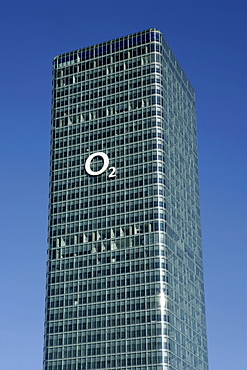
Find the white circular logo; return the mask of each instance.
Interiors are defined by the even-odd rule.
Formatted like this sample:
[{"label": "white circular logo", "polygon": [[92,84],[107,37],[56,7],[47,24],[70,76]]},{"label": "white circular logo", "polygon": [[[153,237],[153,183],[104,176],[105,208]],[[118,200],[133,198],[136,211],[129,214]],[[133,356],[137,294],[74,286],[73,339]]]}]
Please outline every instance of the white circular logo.
[{"label": "white circular logo", "polygon": [[[100,175],[105,172],[108,168],[109,164],[109,158],[106,153],[101,152],[97,152],[95,153],[90,155],[87,159],[85,163],[85,169],[88,174],[92,176],[96,176]],[[97,171],[93,171],[91,168],[91,164],[92,160],[96,157],[101,157],[103,160],[103,165],[101,169]],[[109,176],[110,177],[114,177],[117,175],[115,174],[116,170],[115,167],[110,167],[109,169],[112,171]]]},{"label": "white circular logo", "polygon": [[[101,174],[106,171],[109,165],[109,158],[105,153],[101,152],[97,152],[95,153],[90,155],[87,159],[85,163],[85,169],[88,174],[92,176],[97,176]],[[100,157],[102,158],[104,162],[102,167],[101,169],[97,171],[93,171],[91,168],[91,164],[92,160],[96,157]]]}]

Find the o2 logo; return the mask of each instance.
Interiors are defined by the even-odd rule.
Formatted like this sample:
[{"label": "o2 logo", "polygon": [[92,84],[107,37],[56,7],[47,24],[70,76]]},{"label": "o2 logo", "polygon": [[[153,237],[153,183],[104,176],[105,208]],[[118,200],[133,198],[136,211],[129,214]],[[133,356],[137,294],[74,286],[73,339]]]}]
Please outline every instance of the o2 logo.
[{"label": "o2 logo", "polygon": [[[116,176],[116,169],[115,167],[109,167],[109,162],[109,158],[106,153],[101,152],[97,152],[95,153],[90,155],[87,159],[85,163],[85,169],[87,173],[88,174],[92,176],[97,176],[102,174],[103,173],[109,168],[109,171],[111,171],[108,177],[111,178],[117,177]],[[91,168],[91,163],[95,157],[101,157],[103,160],[103,165],[101,169],[97,171],[93,171]]]}]

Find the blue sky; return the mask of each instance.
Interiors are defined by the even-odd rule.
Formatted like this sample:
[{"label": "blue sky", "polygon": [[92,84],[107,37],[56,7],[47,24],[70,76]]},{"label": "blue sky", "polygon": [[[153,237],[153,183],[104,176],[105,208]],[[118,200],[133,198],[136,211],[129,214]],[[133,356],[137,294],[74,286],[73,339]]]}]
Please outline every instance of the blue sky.
[{"label": "blue sky", "polygon": [[3,0],[1,4],[0,23],[2,56],[0,81],[1,97],[1,132],[0,139],[1,171],[0,194],[1,213],[0,306],[0,368],[6,370],[42,370],[43,329],[45,285],[49,161],[51,82],[51,63],[55,55],[152,27],[160,28],[197,92],[197,104],[201,198],[208,339],[210,370],[247,370],[247,325],[246,262],[247,252],[246,201],[247,77],[247,2],[239,0],[158,0],[154,1],[140,0],[113,1],[59,0],[29,1]]}]

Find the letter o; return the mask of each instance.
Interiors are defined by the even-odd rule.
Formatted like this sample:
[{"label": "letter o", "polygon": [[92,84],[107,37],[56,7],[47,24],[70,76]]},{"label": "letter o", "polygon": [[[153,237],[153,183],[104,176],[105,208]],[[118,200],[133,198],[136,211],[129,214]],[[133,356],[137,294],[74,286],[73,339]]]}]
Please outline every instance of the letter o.
[{"label": "letter o", "polygon": [[[98,153],[91,154],[87,159],[85,163],[85,169],[88,174],[92,176],[97,176],[101,174],[106,171],[109,165],[109,158],[106,153],[100,152],[96,152]],[[102,168],[98,171],[93,171],[91,168],[91,161],[96,157],[100,157],[103,159],[104,163]]]}]

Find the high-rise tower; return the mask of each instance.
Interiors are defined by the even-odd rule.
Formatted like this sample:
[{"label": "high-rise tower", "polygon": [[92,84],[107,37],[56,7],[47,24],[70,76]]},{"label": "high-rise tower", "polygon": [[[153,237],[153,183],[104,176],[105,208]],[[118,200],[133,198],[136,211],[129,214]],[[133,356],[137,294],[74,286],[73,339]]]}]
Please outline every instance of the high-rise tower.
[{"label": "high-rise tower", "polygon": [[49,224],[44,362],[44,370],[80,370],[84,369],[129,370],[208,370],[200,221],[195,104],[195,92],[161,33],[155,29],[145,31],[61,55],[55,58],[53,68],[53,94]]}]

